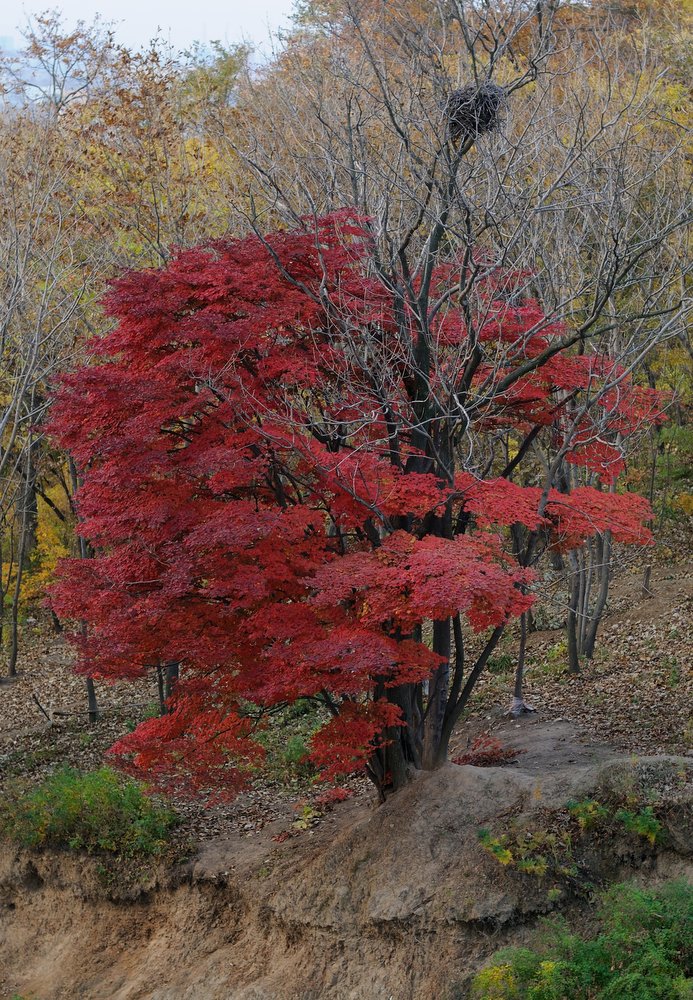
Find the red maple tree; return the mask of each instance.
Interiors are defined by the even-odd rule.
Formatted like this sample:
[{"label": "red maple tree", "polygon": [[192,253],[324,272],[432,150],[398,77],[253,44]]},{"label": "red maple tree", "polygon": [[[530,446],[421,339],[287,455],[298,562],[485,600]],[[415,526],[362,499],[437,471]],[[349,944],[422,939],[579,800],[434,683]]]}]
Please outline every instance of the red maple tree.
[{"label": "red maple tree", "polygon": [[[82,670],[96,677],[138,677],[159,663],[180,663],[182,673],[166,713],[120,740],[116,750],[131,767],[164,784],[232,794],[253,768],[261,749],[253,739],[267,708],[306,697],[321,702],[331,718],[312,739],[311,757],[329,778],[365,767],[380,789],[401,786],[412,767],[434,767],[446,758],[449,736],[507,622],[531,607],[531,573],[507,546],[507,526],[521,523],[532,536],[567,549],[607,526],[618,541],[646,542],[647,503],[636,496],[585,487],[566,496],[549,480],[521,487],[512,478],[537,435],[548,434],[560,453],[610,481],[622,466],[618,435],[627,421],[652,419],[658,402],[608,359],[585,351],[582,340],[545,316],[537,302],[519,291],[522,278],[488,267],[472,301],[460,291],[459,267],[444,265],[402,287],[371,271],[369,224],[345,210],[288,232],[215,243],[179,253],[165,269],[129,273],[115,283],[106,303],[116,327],[92,344],[88,363],[63,379],[52,410],[52,434],[71,453],[84,479],[77,498],[81,529],[96,557],[64,562],[51,600],[58,614],[87,624],[76,637]],[[514,454],[488,464],[475,443],[501,439],[514,442]],[[464,621],[485,639],[481,652],[466,662]],[[425,315],[417,306],[427,281]]]}]

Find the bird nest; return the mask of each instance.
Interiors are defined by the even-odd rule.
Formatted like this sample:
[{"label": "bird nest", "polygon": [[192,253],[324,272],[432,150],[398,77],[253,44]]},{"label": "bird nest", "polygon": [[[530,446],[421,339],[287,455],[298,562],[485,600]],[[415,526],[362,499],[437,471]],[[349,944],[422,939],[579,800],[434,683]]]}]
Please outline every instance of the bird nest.
[{"label": "bird nest", "polygon": [[452,140],[474,138],[497,129],[500,123],[500,114],[506,98],[504,88],[488,81],[479,85],[469,84],[452,92],[446,102],[445,111],[448,134]]}]

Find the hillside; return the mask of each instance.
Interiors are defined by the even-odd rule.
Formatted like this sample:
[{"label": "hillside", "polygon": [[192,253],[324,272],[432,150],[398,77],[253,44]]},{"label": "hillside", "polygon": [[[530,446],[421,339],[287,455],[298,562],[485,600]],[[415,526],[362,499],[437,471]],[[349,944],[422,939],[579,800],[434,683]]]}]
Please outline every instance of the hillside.
[{"label": "hillside", "polygon": [[[339,807],[315,830],[278,845],[267,832],[251,839],[236,834],[208,844],[184,866],[153,874],[126,897],[99,879],[98,864],[57,853],[4,855],[1,884],[3,911],[0,951],[4,964],[3,999],[16,993],[48,1000],[83,997],[119,1000],[180,1000],[204,996],[206,1000],[310,1000],[323,997],[335,1000],[422,1000],[426,997],[465,997],[470,971],[503,943],[527,941],[539,916],[561,907],[576,921],[590,921],[586,900],[592,888],[610,880],[632,877],[651,882],[693,871],[690,858],[690,767],[678,757],[626,758],[605,747],[576,741],[567,724],[531,724],[514,741],[529,748],[518,766],[486,769],[451,765],[416,780],[410,788],[375,811],[360,800]],[[479,839],[479,830],[514,830],[518,844],[525,835],[574,828],[570,874],[561,874],[567,858],[558,854],[544,875],[529,874],[500,863]],[[635,798],[656,803],[658,815],[666,816],[666,839],[656,846],[606,820],[604,826],[579,833],[564,806],[570,798],[615,804]]]}]

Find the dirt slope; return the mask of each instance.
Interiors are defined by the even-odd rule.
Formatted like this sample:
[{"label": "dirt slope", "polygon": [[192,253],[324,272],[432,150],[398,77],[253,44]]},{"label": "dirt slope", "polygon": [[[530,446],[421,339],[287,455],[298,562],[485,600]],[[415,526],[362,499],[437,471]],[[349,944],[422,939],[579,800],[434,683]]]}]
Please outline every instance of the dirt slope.
[{"label": "dirt slope", "polygon": [[375,811],[361,802],[348,803],[317,829],[281,844],[238,836],[209,843],[187,869],[166,876],[128,900],[117,900],[99,883],[95,863],[59,854],[32,856],[5,851],[0,876],[0,998],[10,998],[15,992],[35,1000],[318,1000],[426,1000],[464,997],[469,972],[503,943],[525,939],[537,916],[559,905],[580,910],[568,886],[551,873],[541,878],[504,867],[479,843],[478,830],[543,829],[571,797],[655,802],[668,830],[666,845],[653,847],[638,837],[586,835],[574,849],[581,873],[593,881],[638,876],[650,880],[693,871],[690,862],[690,761],[669,757],[633,759],[575,741],[564,724],[537,726],[523,736],[532,748],[514,767],[481,769],[451,765],[416,780],[408,789]]}]

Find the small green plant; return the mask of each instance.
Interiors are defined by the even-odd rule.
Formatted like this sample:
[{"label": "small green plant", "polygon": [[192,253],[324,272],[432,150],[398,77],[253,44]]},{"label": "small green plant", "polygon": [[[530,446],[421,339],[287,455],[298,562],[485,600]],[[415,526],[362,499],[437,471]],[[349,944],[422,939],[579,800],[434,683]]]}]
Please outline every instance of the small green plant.
[{"label": "small green plant", "polygon": [[546,659],[552,662],[563,661],[567,655],[568,647],[566,640],[561,640],[555,644],[546,652]]},{"label": "small green plant", "polygon": [[303,763],[307,755],[308,751],[305,740],[301,735],[296,735],[289,737],[283,754],[283,758],[286,763],[290,765],[297,766]]},{"label": "small green plant", "polygon": [[92,852],[105,851],[127,856],[158,854],[166,847],[170,829],[175,824],[175,814],[146,795],[139,782],[123,778],[109,767],[85,774],[66,767],[54,773],[39,786],[24,793],[8,797],[0,812],[0,832],[21,845],[32,848],[53,845]]},{"label": "small green plant", "polygon": [[615,886],[601,898],[600,913],[601,932],[594,938],[584,939],[570,932],[565,922],[559,918],[545,923],[534,950],[526,948],[506,949],[496,953],[487,968],[478,973],[472,984],[472,997],[476,1000],[683,1000],[693,995],[693,936],[690,932],[693,921],[693,888],[685,880],[664,884],[656,890],[642,890],[626,884]]},{"label": "small green plant", "polygon": [[569,812],[577,822],[581,830],[587,830],[607,819],[609,815],[609,809],[594,799],[587,799],[583,801],[568,801],[567,808]]},{"label": "small green plant", "polygon": [[596,827],[600,837],[607,833],[614,837],[620,825],[628,834],[644,838],[652,847],[663,838],[664,828],[651,805],[639,806],[636,799],[629,797],[623,800],[621,809],[616,802],[606,805],[593,798],[568,802],[563,810],[558,810],[545,815],[546,829],[530,829],[512,826],[498,836],[487,829],[479,830],[478,835],[480,843],[500,864],[511,867],[521,873],[541,878],[547,876],[559,882],[566,882],[578,893],[590,893],[594,887],[580,859],[580,842],[583,834]]},{"label": "small green plant", "polygon": [[[681,669],[675,657],[669,657],[665,656],[661,658],[661,664],[663,667],[668,668],[668,674],[666,682],[668,688],[673,689],[677,687],[681,680]],[[671,634],[675,633],[675,629]]]},{"label": "small green plant", "polygon": [[547,676],[557,677],[565,673],[567,665],[568,647],[566,641],[560,641],[549,648],[545,653],[543,659],[538,662],[537,667],[538,672]]},{"label": "small green plant", "polygon": [[299,817],[293,821],[292,826],[293,830],[307,830],[315,824],[322,814],[320,810],[315,808],[310,803],[303,803],[300,808]]},{"label": "small green plant", "polygon": [[308,758],[310,738],[326,719],[321,709],[308,699],[299,699],[295,704],[286,706],[266,717],[263,728],[256,734],[256,739],[265,749],[265,757],[257,767],[265,776],[280,784],[294,787],[299,786],[308,786],[315,774],[315,768]]},{"label": "small green plant", "polygon": [[493,674],[506,674],[514,670],[515,660],[511,654],[503,653],[494,657],[490,657],[487,663],[487,670]]},{"label": "small green plant", "polygon": [[514,859],[512,852],[507,848],[508,838],[507,834],[499,837],[493,837],[488,829],[480,829],[477,834],[479,840],[486,850],[494,856],[498,862],[504,865],[510,864]]},{"label": "small green plant", "polygon": [[636,813],[625,809],[618,810],[615,815],[615,819],[622,824],[628,832],[644,838],[653,846],[662,837],[663,831],[662,825],[656,817],[652,806],[646,806]]}]

